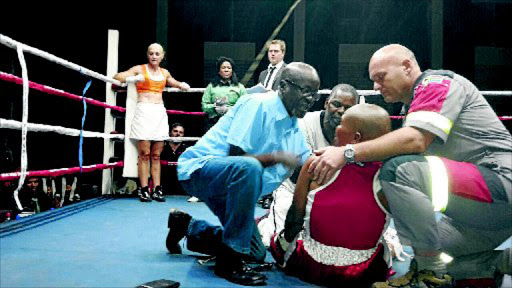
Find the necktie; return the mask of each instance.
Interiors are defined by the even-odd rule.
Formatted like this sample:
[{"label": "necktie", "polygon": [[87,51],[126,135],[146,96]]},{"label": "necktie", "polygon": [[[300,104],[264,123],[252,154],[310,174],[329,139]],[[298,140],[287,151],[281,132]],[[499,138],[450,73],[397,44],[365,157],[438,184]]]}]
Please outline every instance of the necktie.
[{"label": "necktie", "polygon": [[270,68],[270,72],[269,74],[266,82],[264,86],[268,89],[272,87],[268,87],[268,85],[275,69],[276,69],[276,67],[272,67]]}]

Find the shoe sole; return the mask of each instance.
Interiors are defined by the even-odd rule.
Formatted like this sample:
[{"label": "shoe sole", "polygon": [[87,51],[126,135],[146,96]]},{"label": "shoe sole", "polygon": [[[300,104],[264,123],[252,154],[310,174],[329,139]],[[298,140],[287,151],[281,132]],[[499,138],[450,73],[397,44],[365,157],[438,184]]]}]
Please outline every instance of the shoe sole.
[{"label": "shoe sole", "polygon": [[217,276],[226,280],[232,283],[233,283],[246,286],[262,286],[266,285],[266,277],[264,274],[262,278],[251,282],[237,281],[234,279],[229,279],[227,275],[217,274],[219,273],[214,272]]}]

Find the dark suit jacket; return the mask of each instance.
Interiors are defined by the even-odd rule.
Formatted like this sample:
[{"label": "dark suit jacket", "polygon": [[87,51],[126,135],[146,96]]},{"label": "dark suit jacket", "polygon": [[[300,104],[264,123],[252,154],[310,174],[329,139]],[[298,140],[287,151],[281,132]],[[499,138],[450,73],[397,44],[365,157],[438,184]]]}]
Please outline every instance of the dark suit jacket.
[{"label": "dark suit jacket", "polygon": [[[280,77],[283,69],[287,64],[285,63],[284,62],[280,69],[275,73],[277,73],[273,83],[272,86],[272,90],[277,91],[279,86]],[[261,83],[263,86],[266,77],[269,72],[268,68],[261,72],[259,76],[258,83]]]}]

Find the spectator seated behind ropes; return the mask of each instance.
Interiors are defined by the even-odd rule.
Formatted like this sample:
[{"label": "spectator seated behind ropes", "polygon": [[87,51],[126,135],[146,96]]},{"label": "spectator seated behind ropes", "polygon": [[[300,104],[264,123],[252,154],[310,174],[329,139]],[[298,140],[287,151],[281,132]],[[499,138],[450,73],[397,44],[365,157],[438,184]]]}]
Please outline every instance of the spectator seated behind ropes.
[{"label": "spectator seated behind ropes", "polygon": [[[177,174],[176,165],[171,165],[167,166],[162,166],[162,170],[161,174],[163,175],[162,179],[164,190],[170,194],[185,195],[187,194],[180,185],[178,181]],[[166,141],[163,150],[161,154],[161,159],[166,161],[173,162],[177,162],[180,155],[186,150],[188,146],[180,140],[174,140]],[[169,134],[170,137],[185,137],[185,131],[184,126],[180,123],[175,123],[171,125],[171,130]]]},{"label": "spectator seated behind ropes", "polygon": [[207,126],[207,131],[224,115],[233,107],[240,97],[247,93],[243,84],[239,83],[235,70],[235,62],[230,58],[222,56],[223,57],[218,58],[216,62],[217,74],[215,78],[206,88],[202,98],[202,110],[208,115]]},{"label": "spectator seated behind ropes", "polygon": [[[384,209],[377,203],[373,183],[376,175],[381,166],[381,162],[351,163],[337,173],[330,182],[320,185],[312,179],[312,174],[308,173],[308,168],[314,157],[310,157],[302,168],[295,188],[294,199],[286,217],[284,229],[271,239],[271,252],[277,262],[286,272],[316,284],[340,287],[369,287],[373,282],[385,280],[388,272],[388,265],[384,259],[384,246],[381,241],[389,219]],[[336,129],[335,146],[351,145],[373,139],[390,132],[391,124],[388,113],[381,107],[371,104],[358,104],[348,109],[342,117],[341,123]]]},{"label": "spectator seated behind ropes", "polygon": [[47,195],[43,190],[42,181],[39,177],[28,176],[25,181],[24,186],[20,190],[18,194],[18,198],[24,210],[18,212],[29,212],[37,213],[46,211],[54,207],[53,204],[52,198]]}]

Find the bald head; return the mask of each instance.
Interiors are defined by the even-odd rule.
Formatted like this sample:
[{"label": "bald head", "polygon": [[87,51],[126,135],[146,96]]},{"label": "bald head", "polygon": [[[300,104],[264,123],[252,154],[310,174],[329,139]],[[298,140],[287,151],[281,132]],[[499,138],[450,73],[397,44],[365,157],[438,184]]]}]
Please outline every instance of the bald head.
[{"label": "bald head", "polygon": [[318,90],[320,82],[320,79],[317,72],[315,68],[308,64],[300,62],[293,62],[286,65],[282,70],[281,79],[288,79],[300,85],[300,84],[296,82],[309,81],[313,81],[318,83],[316,89]]},{"label": "bald head", "polygon": [[319,97],[317,93],[320,84],[320,80],[317,71],[310,65],[300,62],[292,62],[283,68],[280,78],[278,94],[282,101],[289,115],[301,118],[306,114]]},{"label": "bald head", "polygon": [[411,50],[406,47],[399,44],[391,44],[383,47],[378,50],[373,54],[371,62],[374,58],[378,59],[387,58],[389,57],[396,61],[403,61],[404,59],[408,59],[415,62],[417,66],[416,58],[414,54]]},{"label": "bald head", "polygon": [[343,122],[349,121],[353,127],[354,131],[358,131],[361,135],[360,142],[371,140],[379,137],[391,131],[391,123],[389,115],[386,110],[379,106],[372,104],[362,103],[353,106],[346,111],[343,117]]},{"label": "bald head", "polygon": [[378,90],[381,94],[386,102],[391,103],[397,102],[410,103],[411,98],[410,94],[415,81],[422,74],[413,52],[409,49],[399,44],[391,44],[381,48],[375,52],[371,58],[369,65],[369,74],[370,78],[374,83],[374,90]]}]

